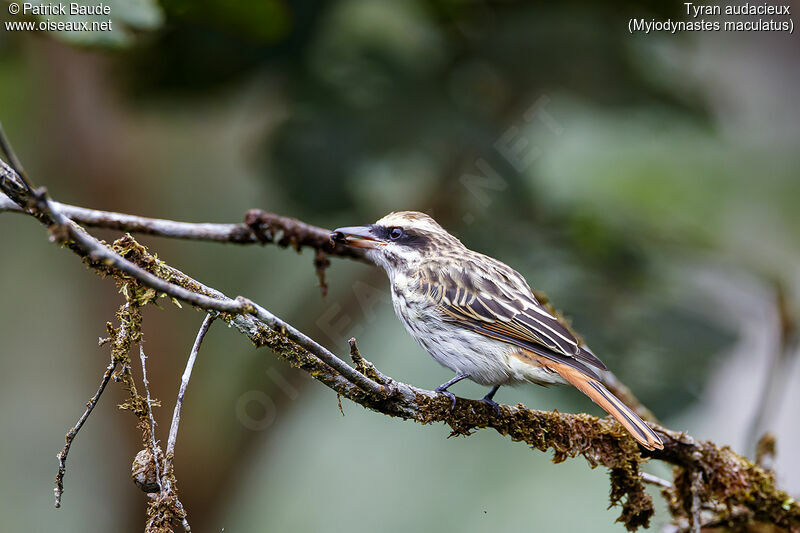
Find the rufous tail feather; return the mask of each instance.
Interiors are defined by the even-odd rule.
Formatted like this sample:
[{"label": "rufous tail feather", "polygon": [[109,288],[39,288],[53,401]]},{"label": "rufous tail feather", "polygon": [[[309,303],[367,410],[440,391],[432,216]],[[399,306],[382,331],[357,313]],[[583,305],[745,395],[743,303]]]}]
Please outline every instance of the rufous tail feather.
[{"label": "rufous tail feather", "polygon": [[595,379],[586,375],[578,370],[560,363],[548,361],[547,366],[555,371],[571,384],[585,394],[622,424],[641,445],[649,450],[658,449],[663,449],[663,444],[659,436],[637,415],[614,395],[601,383]]}]

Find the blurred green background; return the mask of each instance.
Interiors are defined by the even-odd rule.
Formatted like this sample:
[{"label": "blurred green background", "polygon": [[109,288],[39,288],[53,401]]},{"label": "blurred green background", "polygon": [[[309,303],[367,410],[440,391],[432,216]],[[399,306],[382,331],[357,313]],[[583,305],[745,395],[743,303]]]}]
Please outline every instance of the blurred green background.
[{"label": "blurred green background", "polygon": [[[111,1],[114,32],[53,34],[0,31],[0,118],[35,184],[46,185],[56,200],[91,207],[187,221],[236,222],[254,206],[329,227],[371,222],[392,209],[428,211],[470,247],[500,258],[549,295],[612,370],[670,427],[750,453],[756,407],[780,347],[776,286],[792,306],[800,300],[800,130],[798,38],[784,33],[627,34],[629,17],[681,18],[681,2],[549,2],[438,0],[244,1]],[[425,427],[384,417],[344,401],[341,415],[334,394],[217,323],[205,341],[186,400],[175,460],[182,498],[196,531],[562,531],[621,531],[616,509],[607,510],[608,476],[576,459],[552,466],[550,457],[487,432],[452,440],[443,426]],[[113,383],[75,442],[69,459],[63,509],[51,506],[56,452],[96,387],[109,356],[96,342],[121,301],[110,280],[100,280],[69,253],[48,244],[45,229],[28,217],[0,215],[0,531],[142,531],[145,499],[129,479],[129,466],[140,445],[134,417],[115,408],[126,395]],[[354,334],[365,356],[394,378],[431,389],[451,376],[408,337],[392,313],[384,273],[365,265],[336,259],[328,271],[330,293],[321,297],[309,252],[141,238],[161,259],[230,295],[246,294],[342,355]],[[202,315],[167,305],[145,311],[145,345],[162,440],[166,434],[180,376]],[[787,384],[756,426],[778,434],[777,478],[796,495],[800,492],[800,459],[789,446],[797,440],[800,366],[792,359],[778,372]],[[575,390],[528,387],[501,389],[498,400],[540,408],[601,413]],[[473,384],[458,384],[456,394],[478,398],[485,392]],[[660,530],[668,518],[661,503],[652,530]],[[669,470],[653,463],[648,470],[669,478]]]}]

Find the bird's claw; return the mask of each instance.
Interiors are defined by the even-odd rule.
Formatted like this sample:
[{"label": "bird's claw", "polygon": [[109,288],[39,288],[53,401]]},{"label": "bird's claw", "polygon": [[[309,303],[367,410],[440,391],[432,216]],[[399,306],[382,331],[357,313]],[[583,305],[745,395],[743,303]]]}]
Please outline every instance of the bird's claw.
[{"label": "bird's claw", "polygon": [[500,404],[496,402],[490,398],[486,397],[485,397],[480,400],[480,401],[487,404],[492,407],[495,413],[495,415],[500,416],[501,414]]},{"label": "bird's claw", "polygon": [[446,397],[450,399],[451,405],[449,410],[451,414],[454,410],[456,405],[456,397],[452,392],[442,389],[436,388],[435,392],[445,395]]}]

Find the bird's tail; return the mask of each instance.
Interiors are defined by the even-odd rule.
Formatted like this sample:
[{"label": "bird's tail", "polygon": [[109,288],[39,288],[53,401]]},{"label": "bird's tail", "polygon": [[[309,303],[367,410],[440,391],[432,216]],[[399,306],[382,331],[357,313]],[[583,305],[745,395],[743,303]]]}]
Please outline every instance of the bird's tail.
[{"label": "bird's tail", "polygon": [[637,415],[606,388],[602,383],[578,370],[569,366],[560,363],[550,362],[546,365],[554,370],[567,381],[589,397],[597,404],[610,414],[629,431],[632,436],[644,447],[650,450],[657,449],[663,449],[663,444],[659,436]]}]

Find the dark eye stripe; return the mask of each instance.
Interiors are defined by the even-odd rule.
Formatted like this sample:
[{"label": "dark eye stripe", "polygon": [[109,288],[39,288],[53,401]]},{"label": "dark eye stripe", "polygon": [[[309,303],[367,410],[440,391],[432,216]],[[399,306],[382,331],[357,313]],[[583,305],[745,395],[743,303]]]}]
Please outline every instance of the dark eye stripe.
[{"label": "dark eye stripe", "polygon": [[[406,229],[395,226],[389,227],[377,225],[371,225],[371,232],[378,238],[387,241],[423,251],[428,249],[430,244],[430,240],[427,236],[420,233],[413,229]],[[393,237],[392,232],[398,229],[402,231],[402,235],[398,237]]]},{"label": "dark eye stripe", "polygon": [[388,229],[384,226],[376,225],[374,224],[370,226],[370,230],[375,236],[377,238],[385,240],[388,239]]}]

